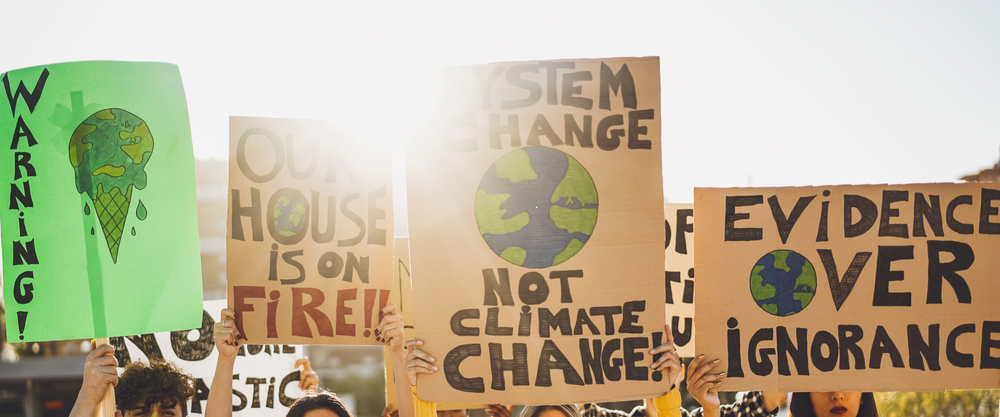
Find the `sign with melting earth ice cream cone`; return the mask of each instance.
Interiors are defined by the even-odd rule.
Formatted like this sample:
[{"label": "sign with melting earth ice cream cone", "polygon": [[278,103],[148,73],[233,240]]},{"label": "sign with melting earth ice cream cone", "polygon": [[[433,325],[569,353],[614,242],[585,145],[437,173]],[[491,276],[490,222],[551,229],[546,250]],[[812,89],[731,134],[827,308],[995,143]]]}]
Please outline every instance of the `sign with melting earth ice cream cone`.
[{"label": "sign with melting earth ice cream cone", "polygon": [[121,109],[104,109],[90,116],[79,125],[72,135],[69,146],[69,158],[75,170],[77,190],[88,195],[92,200],[113,261],[117,262],[118,251],[134,188],[143,189],[147,183],[144,168],[153,150],[153,138],[146,123],[136,115]]},{"label": "sign with melting earth ice cream cone", "polygon": [[197,327],[201,319],[202,287],[195,200],[193,155],[187,109],[178,67],[170,64],[97,61],[44,65],[0,74],[7,104],[0,107],[0,133],[11,142],[0,148],[0,158],[14,163],[0,167],[0,176],[11,185],[3,187],[7,210],[0,210],[0,227],[4,249],[3,270],[8,340],[24,342],[144,334]]}]

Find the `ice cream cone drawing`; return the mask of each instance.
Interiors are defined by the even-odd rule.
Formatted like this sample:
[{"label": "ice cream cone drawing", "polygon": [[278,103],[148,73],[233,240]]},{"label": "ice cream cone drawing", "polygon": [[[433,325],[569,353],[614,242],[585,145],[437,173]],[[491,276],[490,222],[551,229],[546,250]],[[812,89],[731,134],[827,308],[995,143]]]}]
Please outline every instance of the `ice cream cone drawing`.
[{"label": "ice cream cone drawing", "polygon": [[140,190],[146,187],[147,177],[144,168],[153,150],[153,138],[147,125],[142,119],[123,109],[112,108],[99,111],[89,116],[74,130],[69,145],[69,158],[75,172],[78,193],[87,193],[93,202],[95,211],[105,236],[112,259],[116,264],[134,187]]}]

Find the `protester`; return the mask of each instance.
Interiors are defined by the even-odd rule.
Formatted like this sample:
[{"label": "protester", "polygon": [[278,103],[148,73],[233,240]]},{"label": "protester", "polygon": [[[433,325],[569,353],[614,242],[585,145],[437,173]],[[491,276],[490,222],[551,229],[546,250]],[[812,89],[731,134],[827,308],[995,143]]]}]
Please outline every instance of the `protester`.
[{"label": "protester", "polygon": [[[491,417],[511,417],[513,412],[513,406],[508,406],[496,404],[488,404],[484,411]],[[440,417],[455,417],[453,416],[442,416],[439,410],[438,415]]]},{"label": "protester", "polygon": [[[240,345],[240,335],[235,325],[236,313],[229,308],[223,309],[220,316],[221,320],[214,325],[214,340],[219,354],[216,369],[205,410],[205,417],[232,417],[232,375],[236,358]],[[318,376],[312,371],[308,359],[296,361],[296,366],[302,365],[304,368],[299,387],[308,393],[293,403],[286,417],[355,417],[335,394],[318,388]],[[395,366],[397,380],[406,380],[404,369],[405,351],[403,347],[403,318],[396,314],[396,304],[388,304],[380,313],[380,322],[374,331],[377,340],[386,343],[386,347]],[[401,407],[413,407],[408,393],[404,387],[397,390]]]},{"label": "protester", "polygon": [[561,405],[529,406],[525,406],[520,412],[519,417],[582,417],[580,410],[575,404],[565,404]]},{"label": "protester", "polygon": [[314,390],[307,393],[307,394],[293,403],[288,412],[286,417],[355,417],[348,410],[345,404],[334,394],[328,391],[322,390]]},{"label": "protester", "polygon": [[792,394],[792,398],[789,407],[790,416],[797,417],[878,417],[879,415],[873,392],[797,392]]},{"label": "protester", "polygon": [[73,408],[70,413],[70,417],[96,417],[99,413],[99,407],[109,388],[114,386],[117,410],[116,415],[122,417],[150,416],[169,417],[186,417],[188,413],[187,401],[195,395],[194,378],[186,374],[174,365],[160,361],[153,361],[148,364],[137,361],[128,365],[119,378],[117,371],[118,363],[111,345],[96,346],[86,359],[83,384]]}]

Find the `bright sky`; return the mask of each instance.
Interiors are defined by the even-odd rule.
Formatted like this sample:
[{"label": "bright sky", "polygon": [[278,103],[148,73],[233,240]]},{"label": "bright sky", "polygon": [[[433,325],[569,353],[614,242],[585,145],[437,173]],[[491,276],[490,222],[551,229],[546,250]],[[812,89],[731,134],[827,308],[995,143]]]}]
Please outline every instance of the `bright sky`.
[{"label": "bright sky", "polygon": [[228,119],[229,115],[326,119],[352,127],[371,139],[402,142],[420,117],[426,88],[436,65],[517,60],[658,55],[661,59],[665,199],[671,202],[691,202],[693,187],[807,185],[952,181],[998,162],[1000,154],[1000,1],[858,1],[812,2],[771,0],[767,1],[627,2],[468,1],[442,2],[315,2],[66,2],[61,6],[37,1],[3,2],[1,71],[57,62],[88,60],[164,61],[179,65],[186,88],[196,158],[228,159]]}]

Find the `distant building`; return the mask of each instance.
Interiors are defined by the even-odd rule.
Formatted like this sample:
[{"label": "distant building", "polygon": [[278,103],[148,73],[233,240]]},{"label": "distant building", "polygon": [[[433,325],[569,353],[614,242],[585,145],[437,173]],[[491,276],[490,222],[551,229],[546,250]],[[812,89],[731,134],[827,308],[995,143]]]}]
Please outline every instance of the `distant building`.
[{"label": "distant building", "polygon": [[206,160],[208,161],[195,160],[198,223],[202,268],[204,300],[227,299],[226,264],[227,209],[228,171],[229,166],[227,161]]}]

